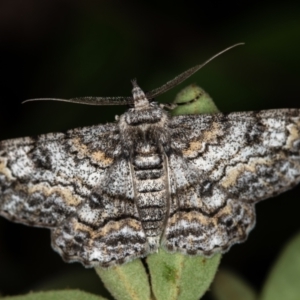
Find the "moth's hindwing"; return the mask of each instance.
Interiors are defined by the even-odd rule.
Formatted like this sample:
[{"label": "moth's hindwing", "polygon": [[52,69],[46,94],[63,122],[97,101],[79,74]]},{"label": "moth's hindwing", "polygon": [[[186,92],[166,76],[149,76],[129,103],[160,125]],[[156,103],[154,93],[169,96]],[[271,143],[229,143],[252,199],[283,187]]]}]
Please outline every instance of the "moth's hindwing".
[{"label": "moth's hindwing", "polygon": [[107,171],[103,180],[92,191],[85,201],[80,207],[75,215],[71,216],[64,224],[53,231],[52,238],[52,245],[63,257],[66,261],[81,261],[86,266],[97,266],[108,267],[112,265],[119,264],[129,261],[135,258],[144,256],[149,252],[146,235],[141,224],[137,207],[135,203],[132,178],[130,172],[130,167],[127,160],[122,159],[114,162]]}]

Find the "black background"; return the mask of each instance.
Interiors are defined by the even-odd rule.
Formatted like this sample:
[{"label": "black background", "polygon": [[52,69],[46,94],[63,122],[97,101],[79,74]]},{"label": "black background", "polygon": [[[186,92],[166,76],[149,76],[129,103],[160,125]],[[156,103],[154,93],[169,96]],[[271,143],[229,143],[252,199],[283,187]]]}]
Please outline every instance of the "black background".
[{"label": "black background", "polygon": [[[63,131],[71,128],[114,121],[114,115],[124,112],[124,107],[95,107],[53,102],[35,102],[22,105],[22,101],[29,98],[46,97],[69,98],[79,96],[129,96],[131,89],[130,79],[137,77],[139,85],[145,90],[150,90],[159,86],[188,68],[200,63],[224,48],[238,42],[246,42],[245,46],[234,49],[213,61],[181,86],[160,97],[158,101],[171,101],[179,90],[189,83],[196,83],[203,87],[213,98],[221,111],[257,110],[261,109],[291,107],[299,108],[300,26],[300,5],[289,1],[280,2],[230,1],[219,2],[183,1],[174,2],[164,1],[146,1],[14,0],[0,0],[0,139],[4,139],[50,132]],[[0,218],[0,294],[16,294],[40,289],[73,287],[97,293],[102,289],[93,270],[86,270],[78,264],[66,264],[50,247],[50,231],[12,223]],[[250,282],[256,289],[260,290],[271,266],[285,244],[299,229],[299,203],[300,187],[257,205],[257,224],[246,243],[235,246],[222,259],[221,266],[232,269]]]}]

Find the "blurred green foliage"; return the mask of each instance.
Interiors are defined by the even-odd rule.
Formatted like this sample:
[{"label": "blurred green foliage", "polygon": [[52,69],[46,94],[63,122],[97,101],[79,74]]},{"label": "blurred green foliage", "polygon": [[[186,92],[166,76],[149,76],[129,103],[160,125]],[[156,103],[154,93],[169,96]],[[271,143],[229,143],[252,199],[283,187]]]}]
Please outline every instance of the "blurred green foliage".
[{"label": "blurred green foliage", "polygon": [[253,300],[257,299],[262,300],[296,300],[300,299],[300,288],[299,284],[300,272],[300,258],[299,254],[300,250],[300,233],[298,233],[284,248],[282,252],[277,259],[270,271],[266,281],[263,286],[262,291],[258,294],[252,286],[236,274],[222,269],[217,275],[212,286],[212,294],[214,300]]}]

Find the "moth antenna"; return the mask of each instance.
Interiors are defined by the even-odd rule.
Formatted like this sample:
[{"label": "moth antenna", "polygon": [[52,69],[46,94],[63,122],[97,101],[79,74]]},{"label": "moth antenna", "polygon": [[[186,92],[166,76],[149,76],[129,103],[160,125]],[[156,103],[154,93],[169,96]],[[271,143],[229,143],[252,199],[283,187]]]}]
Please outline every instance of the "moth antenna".
[{"label": "moth antenna", "polygon": [[90,105],[99,105],[97,106],[105,105],[129,105],[134,103],[133,97],[78,97],[69,99],[49,98],[39,98],[29,99],[22,102],[22,104],[29,102],[38,101],[55,101],[72,103]]},{"label": "moth antenna", "polygon": [[146,94],[147,98],[153,98],[158,96],[178,85],[184,81],[214,59],[224,53],[238,46],[246,44],[244,43],[237,43],[219,52],[200,65],[195,66],[191,68],[177,76],[173,79],[169,81],[165,84],[160,87],[153,90],[147,93]]},{"label": "moth antenna", "polygon": [[[75,98],[66,99],[54,98],[39,98],[29,99],[22,102],[22,104],[29,102],[38,101],[55,101],[72,103],[90,105],[95,105],[99,106],[106,105],[131,105],[135,103],[133,97],[77,97]],[[145,94],[148,99],[152,99],[158,96],[178,85],[184,81],[203,67],[211,61],[225,52],[233,48],[245,44],[243,43],[238,43],[225,49],[213,56],[202,64],[191,68],[184,72],[179,75],[162,86],[151,91]],[[133,87],[137,86],[137,82],[135,78],[130,82],[132,82]]]}]

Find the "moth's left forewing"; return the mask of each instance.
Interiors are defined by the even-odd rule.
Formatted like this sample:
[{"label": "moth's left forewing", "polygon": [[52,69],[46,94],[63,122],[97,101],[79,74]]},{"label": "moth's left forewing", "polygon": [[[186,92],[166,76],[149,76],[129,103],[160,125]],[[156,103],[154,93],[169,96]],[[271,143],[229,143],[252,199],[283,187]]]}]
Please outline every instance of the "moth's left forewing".
[{"label": "moth's left forewing", "polygon": [[132,259],[146,255],[148,251],[146,237],[139,220],[138,213],[134,200],[133,186],[129,163],[120,157],[122,151],[120,143],[118,126],[114,124],[108,124],[74,129],[64,133],[47,134],[32,138],[25,138],[9,140],[0,142],[0,215],[14,221],[33,226],[38,226],[52,229],[52,246],[67,261],[79,261],[87,267],[100,266],[106,267],[116,264],[121,264]]},{"label": "moth's left forewing", "polygon": [[[209,255],[217,251],[228,249],[234,243],[244,240],[255,223],[255,215],[253,203],[271,197],[288,189],[300,182],[300,109],[282,109],[268,111],[207,115],[191,115],[175,117],[171,120],[170,126],[172,134],[172,146],[175,152],[169,157],[170,173],[172,186],[171,203],[178,203],[177,208],[170,214],[165,232],[164,241],[165,247],[171,251],[180,251],[184,253]],[[195,178],[194,173],[198,174],[197,180],[192,181],[188,178]],[[177,174],[180,169],[185,171],[180,172],[181,179]],[[181,187],[184,181],[186,186]]]},{"label": "moth's left forewing", "polygon": [[65,133],[52,133],[38,136],[34,138],[29,137],[9,140],[0,142],[0,215],[12,220],[33,226],[50,227],[56,226],[77,210],[93,188],[103,180],[106,170],[113,163],[114,158],[110,152],[105,152],[105,147],[112,151],[113,147],[109,148],[108,144],[113,144],[118,135],[117,128],[110,125],[101,125],[71,130]]}]

